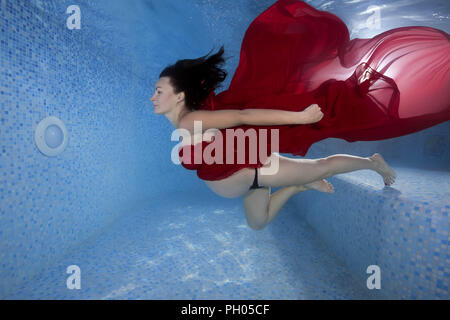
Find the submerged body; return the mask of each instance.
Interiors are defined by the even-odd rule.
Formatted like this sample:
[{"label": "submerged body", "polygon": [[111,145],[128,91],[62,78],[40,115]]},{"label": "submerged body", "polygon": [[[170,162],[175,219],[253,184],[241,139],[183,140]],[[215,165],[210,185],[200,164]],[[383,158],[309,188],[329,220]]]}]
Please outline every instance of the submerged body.
[{"label": "submerged body", "polygon": [[[344,155],[336,155],[321,159],[294,159],[280,156],[278,152],[304,156],[313,143],[331,137],[354,141],[382,140],[416,132],[450,119],[450,48],[449,35],[442,31],[426,27],[407,27],[390,30],[370,39],[355,39],[350,41],[347,27],[339,18],[330,13],[317,10],[303,2],[294,0],[280,0],[258,16],[247,30],[242,44],[240,61],[229,88],[216,96],[213,91],[194,112],[186,104],[185,91],[175,92],[170,77],[159,77],[155,94],[151,99],[155,106],[155,113],[164,114],[175,127],[193,132],[194,121],[202,121],[204,130],[215,128],[223,132],[228,128],[247,130],[275,129],[279,131],[279,144],[277,152],[269,152],[255,163],[250,162],[229,164],[213,163],[181,163],[188,169],[197,170],[197,174],[216,193],[225,197],[243,197],[249,226],[260,229],[269,223],[289,197],[298,192],[311,189],[332,193],[333,187],[324,179],[335,174],[364,169],[374,170],[381,175],[386,185],[392,185],[396,174],[378,153],[366,158]],[[263,168],[268,167],[274,160],[280,164],[276,174],[266,175],[257,174]],[[180,149],[180,158],[188,148],[195,154],[193,143],[186,143]],[[270,187],[285,187],[270,196]],[[260,188],[251,188],[257,177]],[[211,141],[202,141],[202,151]],[[247,142],[244,150],[250,149]]]}]

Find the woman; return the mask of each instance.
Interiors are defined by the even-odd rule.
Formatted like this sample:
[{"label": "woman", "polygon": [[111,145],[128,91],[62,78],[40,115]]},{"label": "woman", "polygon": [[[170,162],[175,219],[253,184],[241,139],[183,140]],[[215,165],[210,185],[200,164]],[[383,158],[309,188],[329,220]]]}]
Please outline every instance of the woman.
[{"label": "woman", "polygon": [[[257,17],[248,28],[242,44],[240,61],[229,88],[216,96],[214,91],[227,75],[219,66],[224,63],[223,46],[216,54],[195,59],[180,60],[162,71],[151,100],[154,104],[156,113],[165,115],[175,128],[195,133],[195,121],[201,121],[203,132],[214,127],[223,139],[227,128],[279,130],[278,152],[304,156],[312,143],[331,137],[340,138],[350,141],[387,139],[418,131],[450,119],[449,35],[444,32],[426,27],[409,27],[390,30],[371,39],[355,39],[350,41],[346,26],[338,17],[295,0],[280,0]],[[186,161],[185,152],[190,151],[190,159],[197,152],[190,141],[183,141],[180,150],[183,166],[197,171],[197,175],[216,193],[225,197],[243,197],[247,221],[252,229],[261,229],[271,222],[286,201],[294,194],[311,189],[333,194],[333,186],[324,179],[333,175],[363,169],[370,169],[380,174],[387,186],[395,182],[395,173],[378,153],[366,158],[347,155],[335,155],[320,159],[294,159],[281,156],[276,152],[268,152],[252,163],[246,154],[245,163],[237,163],[235,154],[232,163],[218,163]],[[273,174],[261,174],[261,170],[273,164],[278,162],[278,170]],[[203,151],[212,141],[201,141],[202,159],[206,160]],[[270,195],[270,187],[285,187]],[[251,147],[246,139],[245,151]],[[255,144],[261,147],[259,137]],[[267,149],[271,149],[271,140]]]}]

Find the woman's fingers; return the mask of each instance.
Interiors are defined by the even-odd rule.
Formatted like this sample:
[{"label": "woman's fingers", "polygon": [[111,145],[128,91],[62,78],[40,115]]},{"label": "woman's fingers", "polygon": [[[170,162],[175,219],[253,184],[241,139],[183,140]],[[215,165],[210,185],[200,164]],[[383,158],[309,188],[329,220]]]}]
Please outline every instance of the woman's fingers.
[{"label": "woman's fingers", "polygon": [[316,104],[312,104],[303,111],[305,113],[306,123],[314,123],[319,121],[322,119],[324,115],[320,107]]}]

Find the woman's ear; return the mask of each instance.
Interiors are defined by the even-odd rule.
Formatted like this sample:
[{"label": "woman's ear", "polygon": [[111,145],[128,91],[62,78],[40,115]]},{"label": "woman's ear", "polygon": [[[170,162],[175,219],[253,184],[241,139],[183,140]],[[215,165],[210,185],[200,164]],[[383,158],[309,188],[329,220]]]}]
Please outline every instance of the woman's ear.
[{"label": "woman's ear", "polygon": [[183,90],[182,92],[178,93],[177,96],[177,102],[180,102],[185,100],[185,94]]}]

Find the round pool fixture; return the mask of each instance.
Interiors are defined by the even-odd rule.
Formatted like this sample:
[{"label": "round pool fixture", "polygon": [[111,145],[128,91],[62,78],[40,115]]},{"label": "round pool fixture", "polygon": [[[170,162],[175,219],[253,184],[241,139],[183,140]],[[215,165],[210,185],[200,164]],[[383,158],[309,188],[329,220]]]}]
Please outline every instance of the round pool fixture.
[{"label": "round pool fixture", "polygon": [[68,132],[63,122],[59,119],[53,116],[49,116],[39,122],[35,131],[35,141],[36,145],[41,152],[45,155],[50,156],[55,156],[63,152],[67,145],[68,141]]}]

